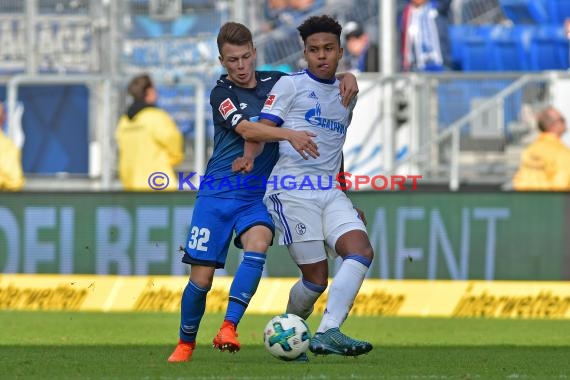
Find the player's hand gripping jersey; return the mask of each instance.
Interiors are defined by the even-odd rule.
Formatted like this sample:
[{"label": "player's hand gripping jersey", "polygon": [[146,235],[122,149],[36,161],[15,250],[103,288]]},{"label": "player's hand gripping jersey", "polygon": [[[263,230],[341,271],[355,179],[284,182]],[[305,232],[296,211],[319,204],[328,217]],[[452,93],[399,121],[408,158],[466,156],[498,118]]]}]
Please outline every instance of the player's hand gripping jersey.
[{"label": "player's hand gripping jersey", "polygon": [[307,71],[303,71],[294,75],[283,77],[277,82],[271,91],[260,114],[260,118],[270,120],[282,127],[297,130],[311,131],[317,135],[314,139],[318,146],[320,156],[315,159],[311,158],[304,160],[287,141],[279,141],[279,159],[271,174],[271,178],[276,179],[273,185],[267,187],[267,194],[277,193],[283,190],[283,177],[291,178],[299,184],[308,177],[315,189],[319,183],[328,188],[332,177],[332,187],[337,185],[336,177],[341,166],[342,149],[346,136],[347,129],[350,123],[356,99],[346,108],[342,105],[339,87],[339,81],[335,79],[328,81],[318,79]]}]

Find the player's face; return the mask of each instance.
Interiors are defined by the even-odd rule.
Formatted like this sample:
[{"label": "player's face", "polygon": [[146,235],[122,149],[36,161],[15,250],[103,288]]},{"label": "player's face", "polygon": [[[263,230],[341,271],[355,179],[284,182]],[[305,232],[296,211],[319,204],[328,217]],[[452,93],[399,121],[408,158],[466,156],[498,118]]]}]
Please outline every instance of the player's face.
[{"label": "player's face", "polygon": [[255,74],[255,67],[256,51],[251,43],[244,45],[235,45],[226,43],[222,47],[222,56],[219,57],[220,62],[227,72],[230,80],[240,87],[251,88],[255,87],[256,83]]},{"label": "player's face", "polygon": [[304,55],[308,65],[308,70],[319,79],[330,80],[335,76],[338,65],[343,53],[343,50],[340,46],[337,35],[330,33],[322,32],[310,35],[306,40],[305,45]]}]

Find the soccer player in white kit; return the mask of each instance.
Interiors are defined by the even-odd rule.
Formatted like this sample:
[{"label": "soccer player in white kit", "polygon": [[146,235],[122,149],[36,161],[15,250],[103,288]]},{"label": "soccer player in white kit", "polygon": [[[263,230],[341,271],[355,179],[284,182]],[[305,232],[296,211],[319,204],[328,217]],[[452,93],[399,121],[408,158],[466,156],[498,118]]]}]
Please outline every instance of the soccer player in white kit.
[{"label": "soccer player in white kit", "polygon": [[[343,261],[331,284],[325,311],[315,336],[311,339],[310,350],[316,354],[333,354],[356,356],[369,352],[373,347],[370,343],[348,337],[339,330],[350,310],[374,256],[364,223],[351,202],[339,188],[336,178],[342,163],[342,150],[355,101],[345,108],[341,102],[338,80],[334,76],[343,53],[340,43],[341,25],[329,16],[312,16],[298,27],[305,46],[304,53],[309,68],[297,74],[280,78],[271,91],[259,117],[263,124],[312,133],[314,145],[307,145],[303,158],[286,140],[279,143],[279,158],[268,181],[264,201],[270,212],[280,233],[280,244],[286,244],[303,277],[291,288],[287,311],[306,319],[312,312],[314,303],[327,287],[328,281],[327,251],[331,257],[340,256]],[[243,157],[234,161],[234,170],[250,171],[256,154],[253,143]],[[271,141],[273,129],[265,127],[265,136],[251,132],[251,141]],[[252,124],[252,130],[259,127]]]}]

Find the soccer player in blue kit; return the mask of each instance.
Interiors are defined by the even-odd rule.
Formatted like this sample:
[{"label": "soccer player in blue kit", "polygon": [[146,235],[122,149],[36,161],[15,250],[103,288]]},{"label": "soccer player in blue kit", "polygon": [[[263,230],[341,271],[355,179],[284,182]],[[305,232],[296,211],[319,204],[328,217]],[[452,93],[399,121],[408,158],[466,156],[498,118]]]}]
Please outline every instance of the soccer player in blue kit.
[{"label": "soccer player in blue kit", "polygon": [[[196,345],[196,336],[205,310],[207,294],[211,287],[215,269],[224,267],[229,245],[235,230],[234,244],[244,250],[243,259],[238,268],[229,291],[228,307],[222,326],[213,341],[213,346],[223,351],[237,352],[240,348],[236,328],[258,286],[266,259],[266,252],[273,239],[274,224],[262,200],[265,193],[264,186],[250,186],[246,189],[240,182],[239,174],[232,173],[232,162],[238,157],[243,156],[245,139],[240,123],[245,120],[256,120],[269,92],[278,79],[286,74],[274,71],[255,71],[256,50],[253,45],[251,32],[243,24],[228,22],[222,26],[217,38],[220,62],[228,73],[219,79],[210,96],[215,128],[214,151],[208,163],[204,179],[199,188],[182,261],[191,265],[189,280],[183,292],[181,302],[181,316],[178,345],[168,359],[169,362],[184,362],[190,360]],[[299,154],[315,154],[312,133],[281,129],[273,141],[288,141]],[[253,176],[268,177],[278,158],[278,144],[268,142],[255,162],[255,169],[249,174]],[[358,91],[355,77],[351,74],[342,75],[342,94],[347,104]]]}]

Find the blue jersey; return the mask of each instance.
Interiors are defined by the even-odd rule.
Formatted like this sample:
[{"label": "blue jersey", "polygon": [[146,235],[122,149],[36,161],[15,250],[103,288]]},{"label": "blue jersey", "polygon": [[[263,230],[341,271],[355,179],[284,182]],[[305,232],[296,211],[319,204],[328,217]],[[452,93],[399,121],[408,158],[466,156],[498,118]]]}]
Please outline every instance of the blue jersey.
[{"label": "blue jersey", "polygon": [[241,120],[257,120],[260,112],[270,91],[279,78],[287,74],[274,71],[255,71],[257,83],[256,88],[244,88],[237,86],[228,79],[226,75],[221,76],[210,95],[210,103],[212,107],[215,132],[214,137],[214,150],[207,166],[204,178],[200,184],[198,196],[211,196],[223,198],[230,198],[247,199],[262,198],[266,190],[259,179],[269,177],[270,173],[278,158],[278,143],[266,143],[263,152],[255,159],[253,171],[247,175],[232,173],[231,167],[233,160],[244,155],[244,139],[234,130]]}]

